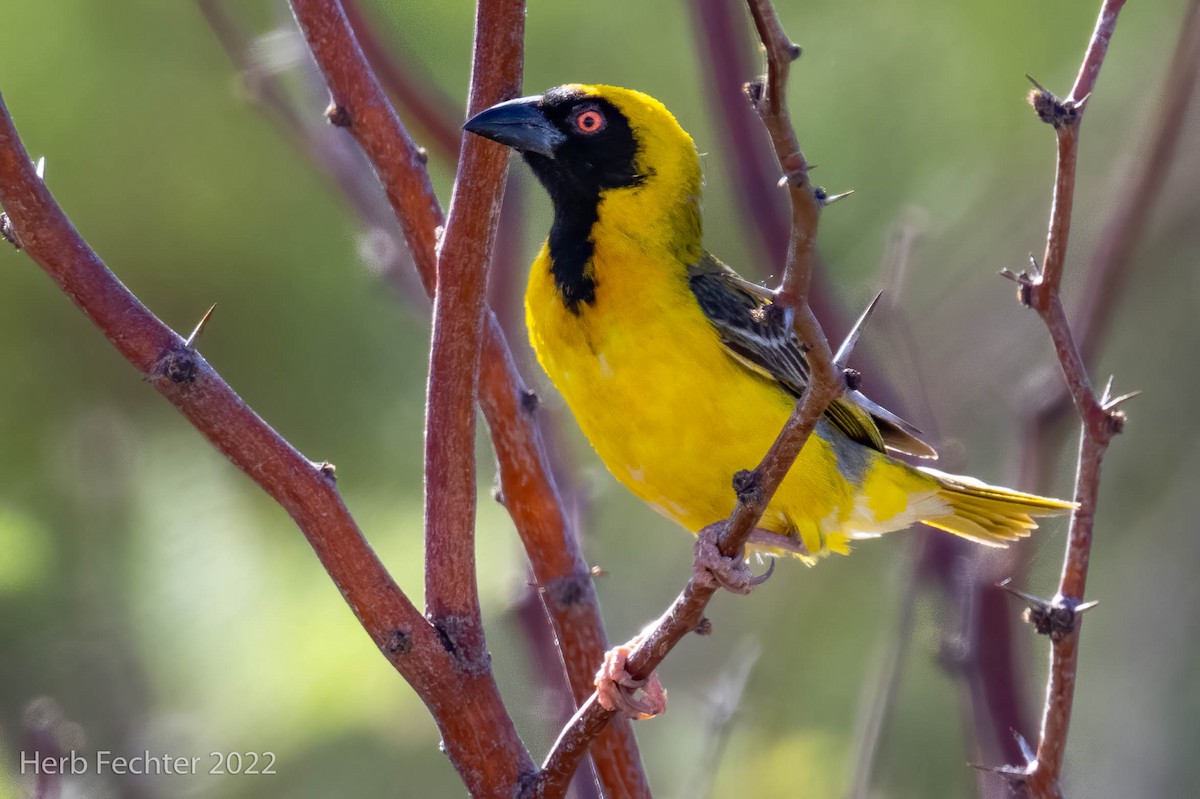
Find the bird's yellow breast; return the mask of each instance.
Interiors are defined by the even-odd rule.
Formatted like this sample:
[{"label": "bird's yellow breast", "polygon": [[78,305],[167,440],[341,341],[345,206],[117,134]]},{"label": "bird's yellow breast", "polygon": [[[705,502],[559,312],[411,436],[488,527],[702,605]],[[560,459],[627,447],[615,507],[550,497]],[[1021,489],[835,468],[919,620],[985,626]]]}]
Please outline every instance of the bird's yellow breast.
[{"label": "bird's yellow breast", "polygon": [[[689,289],[686,268],[667,248],[647,247],[647,241],[608,235],[598,224],[592,267],[596,283],[595,301],[572,311],[564,305],[551,275],[549,255],[545,247],[533,265],[526,297],[527,326],[541,364],[570,407],[581,428],[611,472],[633,492],[663,514],[694,531],[728,516],[736,501],[730,482],[735,471],[756,467],[794,407],[794,399],[772,381],[752,373],[729,356]],[[874,468],[883,462],[875,453],[846,441],[845,452],[835,451],[835,443],[813,435],[759,524],[772,532],[798,535],[810,552],[845,550],[846,538],[842,530]],[[895,496],[900,507],[876,509],[891,517],[907,505],[907,496]]]}]

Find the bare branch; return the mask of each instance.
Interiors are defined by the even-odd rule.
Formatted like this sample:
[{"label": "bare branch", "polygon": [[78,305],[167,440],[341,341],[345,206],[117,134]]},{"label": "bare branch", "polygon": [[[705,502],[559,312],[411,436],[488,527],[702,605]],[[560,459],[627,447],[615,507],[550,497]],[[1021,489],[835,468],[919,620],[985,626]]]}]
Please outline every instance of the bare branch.
[{"label": "bare branch", "polygon": [[[471,754],[464,746],[478,728],[492,729],[498,749],[511,742],[509,753],[519,765],[522,748],[514,732],[506,739],[504,732],[507,716],[497,694],[484,691],[466,691],[436,631],[402,592],[377,558],[338,495],[330,470],[305,458],[250,409],[210,365],[128,291],[81,238],[36,173],[5,107],[0,101],[0,201],[24,249],[95,324],[121,354],[218,449],[287,511],[307,538],[321,562],[376,645],[430,707],[454,756]],[[500,796],[489,783],[500,784],[503,777],[480,764],[480,796]],[[509,774],[508,785],[516,784],[516,774]]]},{"label": "bare branch", "polygon": [[[438,254],[429,377],[427,385],[425,435],[425,579],[427,616],[443,632],[461,666],[469,670],[489,670],[476,579],[474,530],[476,505],[475,412],[487,280],[508,161],[507,149],[476,136],[464,139],[448,218]],[[477,7],[469,108],[472,113],[519,94],[523,64],[524,0],[480,0]]]},{"label": "bare branch", "polygon": [[[1052,640],[1051,666],[1037,752],[1025,768],[1027,788],[1036,799],[1062,797],[1060,778],[1072,710],[1078,662],[1079,614],[1092,604],[1083,602],[1090,556],[1102,460],[1111,438],[1123,429],[1124,417],[1107,389],[1097,397],[1087,375],[1085,357],[1067,319],[1059,293],[1070,226],[1080,123],[1124,1],[1105,0],[1073,89],[1067,100],[1060,100],[1036,83],[1030,99],[1041,118],[1055,126],[1058,144],[1055,188],[1043,268],[1018,275],[1020,299],[1038,311],[1052,337],[1069,393],[1083,422],[1074,497],[1079,506],[1072,515],[1059,587],[1053,601],[1035,601],[1027,617]],[[1111,242],[1099,251],[1093,264],[1093,298],[1111,291],[1119,257],[1127,257],[1131,244],[1127,243],[1141,227],[1145,212],[1140,209],[1119,209],[1117,247]],[[1173,148],[1172,117],[1183,112],[1167,108],[1160,118],[1158,158]],[[1193,2],[1179,49],[1194,58],[1197,12]],[[1178,52],[1171,72],[1193,72],[1173,79],[1176,92],[1194,83],[1194,67]],[[1142,180],[1150,182],[1165,166],[1150,163]],[[1101,313],[1103,303],[1094,300],[1088,303],[1089,314]],[[1169,91],[1167,102],[1184,103],[1186,98]],[[1035,426],[1044,426],[1045,416],[1036,415]],[[1090,324],[1082,332],[1090,337],[1096,328]],[[1152,193],[1151,186],[1142,185],[1139,190]],[[1144,194],[1139,199],[1146,205],[1151,197]]]}]

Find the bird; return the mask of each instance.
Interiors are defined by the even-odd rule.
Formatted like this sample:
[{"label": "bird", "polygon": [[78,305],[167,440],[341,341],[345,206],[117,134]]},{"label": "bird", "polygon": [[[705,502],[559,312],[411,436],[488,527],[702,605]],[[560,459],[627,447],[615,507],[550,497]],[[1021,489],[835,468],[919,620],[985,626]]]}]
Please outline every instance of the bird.
[{"label": "bird", "polygon": [[[525,297],[526,324],[535,355],[593,447],[614,477],[658,512],[696,534],[730,515],[738,501],[730,483],[734,474],[759,462],[789,417],[810,379],[807,351],[771,290],[745,279],[706,250],[702,244],[701,169],[696,144],[663,103],[639,91],[607,85],[566,84],[541,94],[498,103],[468,119],[463,129],[518,151],[549,195],[554,212],[549,233],[531,267]],[[852,542],[924,524],[986,546],[1003,546],[1029,535],[1039,517],[1068,512],[1075,504],[1002,487],[903,460],[937,458],[918,429],[850,387],[830,405],[767,506],[745,551],[798,557],[810,565],[829,553],[849,554]]]}]

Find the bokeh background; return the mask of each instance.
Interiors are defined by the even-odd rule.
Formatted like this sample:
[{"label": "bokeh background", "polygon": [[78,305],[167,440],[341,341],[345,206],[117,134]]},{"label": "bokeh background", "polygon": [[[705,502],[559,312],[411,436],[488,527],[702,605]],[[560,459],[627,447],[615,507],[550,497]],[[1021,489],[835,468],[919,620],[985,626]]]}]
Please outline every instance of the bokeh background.
[{"label": "bokeh background", "polygon": [[[210,751],[274,752],[277,776],[82,778],[68,782],[64,797],[462,796],[425,708],[369,642],[286,515],[214,451],[132,371],[30,260],[4,246],[0,251],[0,799],[24,796],[18,756],[28,725],[51,720],[66,747],[207,757]],[[400,585],[421,594],[421,429],[428,322],[425,301],[380,277],[381,245],[331,183],[266,119],[194,2],[49,0],[7,4],[0,32],[0,89],[32,153],[47,156],[47,182],[88,241],[153,311],[185,332],[213,301],[219,305],[201,350],[246,400],[311,459],[334,461],[346,500]],[[862,306],[887,272],[894,312],[862,345],[879,368],[866,383],[889,381],[918,425],[936,431],[952,465],[993,481],[1016,482],[1021,424],[1037,374],[1054,365],[1043,328],[995,273],[1042,249],[1054,157],[1053,137],[1024,104],[1025,71],[1065,95],[1095,19],[1097,2],[788,2],[778,11],[805,53],[794,72],[790,106],[820,183],[858,193],[825,214],[819,240],[832,290],[848,310]],[[861,718],[899,636],[904,643],[869,794],[886,798],[974,796],[979,776],[962,681],[947,664],[960,610],[939,591],[914,590],[912,626],[898,635],[920,535],[896,535],[810,569],[788,562],[751,598],[719,597],[712,607],[713,637],[686,641],[660,672],[673,697],[667,716],[637,727],[656,796],[832,797],[846,795],[861,764]],[[1144,389],[1106,462],[1089,593],[1103,604],[1088,617],[1066,779],[1071,797],[1180,797],[1200,791],[1200,659],[1198,443],[1192,406],[1198,379],[1200,105],[1191,104],[1177,158],[1138,247],[1095,374],[1116,373],[1118,390]],[[764,280],[772,271],[743,216],[719,138],[694,16],[685,2],[529,0],[527,89],[577,80],[636,86],[666,101],[706,154],[706,242],[721,258]],[[624,640],[664,608],[690,570],[689,538],[631,498],[608,476],[539,372],[526,370],[541,390],[589,560],[608,572],[597,583],[611,637]],[[1085,123],[1066,298],[1074,303],[1092,249],[1139,159],[1186,3],[1164,0],[1126,8]],[[491,649],[501,687],[536,758],[548,748],[557,710],[524,632],[525,559],[506,513],[490,500],[491,456],[481,435],[480,580]],[[364,2],[377,33],[429,88],[462,106],[469,66],[472,7],[459,3]],[[310,90],[291,18],[272,0],[228,3],[252,35],[255,64],[281,74],[315,125],[325,101]],[[1066,526],[1054,520],[1026,544],[1029,590],[1053,593]],[[511,173],[524,197],[517,260],[528,263],[548,223],[548,206],[519,164]],[[1040,706],[1047,644],[1017,631],[1029,711]],[[507,320],[518,319],[521,273],[492,288]],[[916,240],[901,275],[886,266],[897,226]],[[1043,489],[1069,494],[1073,437]],[[435,185],[448,200],[451,166],[433,158]]]}]

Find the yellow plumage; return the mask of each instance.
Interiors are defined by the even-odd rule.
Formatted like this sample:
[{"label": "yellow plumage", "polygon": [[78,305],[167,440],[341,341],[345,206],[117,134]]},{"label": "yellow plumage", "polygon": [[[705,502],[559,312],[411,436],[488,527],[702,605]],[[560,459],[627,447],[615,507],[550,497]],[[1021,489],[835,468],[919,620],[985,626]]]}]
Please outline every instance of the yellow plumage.
[{"label": "yellow plumage", "polygon": [[[524,143],[538,123],[522,117],[518,133],[480,115],[466,127],[521,149],[556,203],[555,227],[532,266],[525,299],[527,326],[539,361],[571,409],[582,430],[615,477],[656,510],[694,532],[729,515],[735,504],[731,475],[758,463],[792,411],[796,396],[781,381],[732,352],[711,314],[704,311],[689,280],[689,269],[700,263],[732,275],[702,249],[700,209],[701,175],[695,145],[661,103],[641,93],[609,86],[569,86],[523,102],[549,121],[533,145]],[[1036,526],[1031,517],[1064,511],[1072,505],[908,465],[846,434],[836,420],[825,419],[818,426],[763,515],[759,527],[802,543],[806,561],[828,552],[847,553],[850,540],[904,528],[920,521],[990,546],[1026,536]],[[867,411],[854,411],[873,426]],[[633,146],[621,148],[631,134]]]}]

